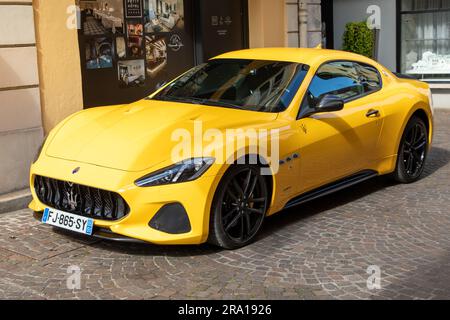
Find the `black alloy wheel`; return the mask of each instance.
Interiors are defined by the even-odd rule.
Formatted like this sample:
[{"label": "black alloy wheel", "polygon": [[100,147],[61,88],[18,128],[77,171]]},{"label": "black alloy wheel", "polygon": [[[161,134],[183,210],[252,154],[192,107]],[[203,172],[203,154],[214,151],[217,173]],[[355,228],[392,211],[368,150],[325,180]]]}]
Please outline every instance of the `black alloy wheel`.
[{"label": "black alloy wheel", "polygon": [[210,225],[210,229],[209,242],[227,249],[236,249],[247,245],[252,241],[262,226],[267,210],[269,202],[268,197],[267,185],[265,177],[261,175],[261,168],[256,166],[240,165],[235,165],[224,176],[217,190],[214,201]]},{"label": "black alloy wheel", "polygon": [[403,135],[399,150],[397,166],[394,177],[398,182],[405,183],[411,183],[417,181],[423,173],[428,152],[429,143],[428,142],[428,130],[423,120],[417,117],[413,117],[408,124]]}]

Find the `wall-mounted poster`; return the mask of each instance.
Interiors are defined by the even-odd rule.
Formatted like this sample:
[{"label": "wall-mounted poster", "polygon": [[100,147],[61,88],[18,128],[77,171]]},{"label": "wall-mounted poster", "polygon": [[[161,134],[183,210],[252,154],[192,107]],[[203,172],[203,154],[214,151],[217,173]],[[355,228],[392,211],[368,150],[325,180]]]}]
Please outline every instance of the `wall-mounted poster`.
[{"label": "wall-mounted poster", "polygon": [[193,66],[195,60],[193,43],[195,27],[193,15],[194,5],[194,0],[78,0],[74,2],[81,7],[81,28],[78,33],[81,62],[82,63],[83,95],[85,107],[90,107],[128,103],[139,100],[148,95],[160,86]]},{"label": "wall-mounted poster", "polygon": [[104,37],[98,38],[91,38],[87,40],[85,44],[86,60],[86,69],[93,69],[112,68],[113,64],[113,48],[112,39]]},{"label": "wall-mounted poster", "polygon": [[143,58],[144,54],[143,41],[143,37],[141,36],[129,36],[128,39],[128,56],[131,58]]},{"label": "wall-mounted poster", "polygon": [[184,0],[144,0],[144,9],[145,31],[147,33],[169,32],[175,29],[181,30],[184,29]]},{"label": "wall-mounted poster", "polygon": [[167,64],[167,49],[166,38],[164,37],[150,36],[146,36],[146,54],[147,70],[147,74],[152,78],[156,77],[164,68]]},{"label": "wall-mounted poster", "polygon": [[82,24],[84,35],[90,36],[105,35],[110,34],[123,33],[124,23],[124,16],[122,0],[99,0],[95,1],[80,1],[80,5]]},{"label": "wall-mounted poster", "polygon": [[124,0],[125,12],[125,17],[128,18],[142,18],[143,16],[142,0]]},{"label": "wall-mounted poster", "polygon": [[145,85],[145,64],[144,60],[140,59],[141,60],[136,60],[118,61],[118,72],[119,86],[123,88],[132,87],[137,87]]}]

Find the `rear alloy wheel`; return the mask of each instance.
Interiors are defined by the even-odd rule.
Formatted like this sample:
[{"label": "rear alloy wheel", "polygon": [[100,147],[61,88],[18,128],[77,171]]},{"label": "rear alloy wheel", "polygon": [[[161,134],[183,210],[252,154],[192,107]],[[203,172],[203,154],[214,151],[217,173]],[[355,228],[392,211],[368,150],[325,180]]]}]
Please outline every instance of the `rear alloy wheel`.
[{"label": "rear alloy wheel", "polygon": [[260,168],[255,166],[239,165],[231,168],[224,176],[219,186],[215,196],[212,211],[210,226],[210,233],[208,242],[217,245],[226,249],[236,249],[248,245],[254,238],[260,229],[264,220],[268,206],[268,197],[267,184],[265,179],[260,173]]},{"label": "rear alloy wheel", "polygon": [[402,183],[411,183],[416,181],[419,179],[423,172],[428,152],[428,130],[423,120],[417,117],[413,117],[408,124],[403,135],[400,146],[399,151],[397,165],[394,175],[395,180]]}]

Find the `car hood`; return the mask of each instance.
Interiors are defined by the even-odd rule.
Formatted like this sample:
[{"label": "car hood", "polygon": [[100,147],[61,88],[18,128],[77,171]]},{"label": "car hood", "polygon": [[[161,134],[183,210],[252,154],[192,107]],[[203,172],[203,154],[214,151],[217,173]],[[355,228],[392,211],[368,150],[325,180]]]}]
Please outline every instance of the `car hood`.
[{"label": "car hood", "polygon": [[277,114],[246,111],[235,109],[198,105],[150,100],[143,100],[129,105],[95,108],[84,111],[74,115],[63,124],[51,138],[45,150],[47,156],[96,165],[126,171],[140,172],[150,168],[170,159],[173,148],[181,141],[172,141],[172,134],[178,129],[185,129],[192,135],[195,121],[201,121],[203,132],[208,129],[257,128],[269,124],[277,118]]}]

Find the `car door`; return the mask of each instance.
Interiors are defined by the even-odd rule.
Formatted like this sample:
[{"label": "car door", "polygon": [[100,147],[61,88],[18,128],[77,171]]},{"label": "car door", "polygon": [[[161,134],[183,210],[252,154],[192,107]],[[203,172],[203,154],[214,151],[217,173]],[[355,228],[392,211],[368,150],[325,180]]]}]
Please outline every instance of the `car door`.
[{"label": "car door", "polygon": [[[375,68],[350,61],[332,61],[322,65],[317,71],[312,80],[302,103],[296,124],[300,134],[299,138],[301,161],[299,194],[301,193],[369,168],[380,133],[382,122],[382,110],[377,110],[374,100],[369,96],[381,88],[381,79]],[[344,100],[345,104],[343,110],[324,113],[313,113],[315,108],[321,99],[327,95],[334,95]]]}]

